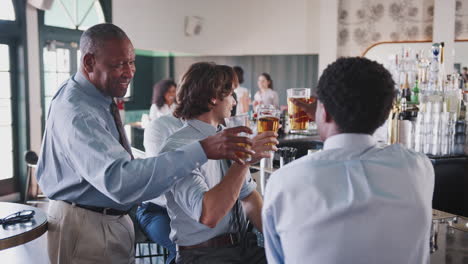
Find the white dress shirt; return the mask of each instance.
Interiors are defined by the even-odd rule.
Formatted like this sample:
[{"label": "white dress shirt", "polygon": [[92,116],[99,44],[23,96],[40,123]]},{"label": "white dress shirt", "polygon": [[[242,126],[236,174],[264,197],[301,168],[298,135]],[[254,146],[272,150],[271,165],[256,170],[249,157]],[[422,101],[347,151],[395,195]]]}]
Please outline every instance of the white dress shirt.
[{"label": "white dress shirt", "polygon": [[175,117],[171,114],[162,116],[151,121],[145,129],[144,134],[143,144],[145,149],[146,157],[153,157],[158,155],[160,151],[163,146],[164,141],[172,134],[183,126],[185,122]]},{"label": "white dress shirt", "polygon": [[248,89],[240,86],[238,86],[234,91],[236,94],[237,98],[236,115],[239,115],[247,113],[249,110],[247,106],[247,109],[244,109],[244,105],[242,102],[245,100],[249,100],[249,98],[250,98]]},{"label": "white dress shirt", "polygon": [[429,263],[429,239],[431,220],[432,197],[434,186],[434,172],[431,162],[424,154],[411,151],[398,144],[381,148],[377,147],[372,136],[361,134],[339,134],[327,139],[324,144],[324,150],[305,157],[289,164],[272,175],[267,185],[262,215],[267,257],[269,263],[310,263],[333,264],[343,263],[376,264],[395,263],[402,264]]},{"label": "white dress shirt", "polygon": [[[162,147],[165,140],[176,131],[184,125],[183,121],[175,117],[171,114],[168,114],[155,119],[150,122],[149,125],[145,128],[144,135],[143,145],[144,145],[146,157],[154,157],[158,155]],[[166,199],[163,195],[146,202],[151,202],[163,207],[166,207]]]},{"label": "white dress shirt", "polygon": [[174,103],[170,106],[166,104],[164,104],[160,109],[156,104],[152,104],[150,108],[149,116],[151,120],[153,120],[162,116],[167,115],[173,112],[176,106],[176,104]]}]

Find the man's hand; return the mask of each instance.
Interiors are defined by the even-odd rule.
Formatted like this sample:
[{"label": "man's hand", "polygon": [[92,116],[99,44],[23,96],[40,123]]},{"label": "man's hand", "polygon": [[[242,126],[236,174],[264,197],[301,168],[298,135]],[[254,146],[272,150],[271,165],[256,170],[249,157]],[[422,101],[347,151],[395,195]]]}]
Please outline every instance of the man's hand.
[{"label": "man's hand", "polygon": [[252,155],[252,160],[248,163],[253,164],[257,162],[261,159],[263,158],[267,158],[271,157],[270,153],[268,152],[272,151],[276,151],[277,149],[276,145],[280,143],[278,141],[277,139],[278,135],[276,132],[270,131],[266,131],[268,132],[263,132],[254,137],[252,141],[253,141],[252,150],[254,150],[256,154]]},{"label": "man's hand", "polygon": [[[200,141],[200,143],[208,159],[212,159],[216,160],[221,159],[229,159],[234,161],[242,165],[246,163],[235,154],[241,152],[246,153],[251,155],[255,154],[255,152],[245,147],[247,145],[252,145],[252,140],[246,137],[237,136],[238,133],[244,132],[249,134],[253,134],[250,128],[243,126],[225,129],[221,132],[214,135],[206,138]],[[243,144],[244,146],[240,145]]]},{"label": "man's hand", "polygon": [[316,104],[317,106],[316,101],[314,103],[310,103],[304,102],[303,101],[292,98],[290,99],[292,102],[292,103],[304,110],[308,117],[309,117],[310,121],[315,121],[315,118]]}]

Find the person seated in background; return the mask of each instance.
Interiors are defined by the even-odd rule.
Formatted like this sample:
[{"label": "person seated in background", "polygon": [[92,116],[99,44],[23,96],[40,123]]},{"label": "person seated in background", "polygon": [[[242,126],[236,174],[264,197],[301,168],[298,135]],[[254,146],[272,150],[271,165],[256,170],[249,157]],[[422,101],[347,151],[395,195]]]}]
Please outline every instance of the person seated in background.
[{"label": "person seated in background", "polygon": [[[323,150],[295,161],[275,172],[270,178],[266,187],[265,202],[262,214],[267,258],[269,263],[393,263],[429,263],[429,242],[432,213],[432,198],[434,186],[434,171],[430,161],[423,153],[417,153],[398,144],[382,147],[377,146],[372,134],[387,119],[394,100],[394,82],[390,74],[382,65],[364,58],[340,58],[325,69],[319,81],[317,90],[318,100],[315,116],[319,134],[324,143]],[[297,100],[295,104],[310,112],[312,107]]]},{"label": "person seated in background", "polygon": [[236,111],[235,115],[239,115],[248,113],[249,110],[250,100],[249,90],[246,88],[241,86],[241,85],[244,81],[244,77],[243,76],[244,72],[242,68],[239,66],[234,66],[233,69],[235,72],[237,76],[239,85],[234,89],[237,98],[237,102]]},{"label": "person seated in background", "polygon": [[[172,263],[175,259],[176,253],[176,245],[169,239],[170,229],[170,219],[167,212],[166,205],[166,198],[162,195],[154,199],[142,203],[137,209],[136,218],[140,226],[149,239],[167,249],[169,253],[166,264]],[[165,140],[172,134],[183,126],[184,122],[170,114],[153,119],[145,129],[143,142],[145,150],[146,157],[152,157],[157,156]]]},{"label": "person seated in background", "polygon": [[[258,230],[262,230],[260,214],[262,205],[262,198],[256,190],[256,183],[252,180],[249,170],[249,165],[230,164],[227,160],[219,161],[211,160],[199,169],[193,170],[186,180],[180,181],[165,194],[167,201],[167,208],[171,221],[171,239],[177,244],[178,248],[176,263],[266,263],[264,249],[257,246],[256,235],[246,232],[246,220],[244,216],[244,210],[249,219]],[[170,151],[213,134],[223,128],[219,125],[224,123],[224,119],[230,117],[230,112],[235,102],[232,96],[234,88],[237,87],[237,78],[232,68],[228,66],[204,62],[193,64],[183,76],[178,93],[178,104],[174,113],[177,117],[185,120],[186,124],[168,138],[161,152]],[[255,137],[252,141],[252,149],[255,153],[252,157],[252,162],[257,162],[260,158],[270,156],[266,151],[276,150],[277,134],[273,132],[265,132]]]},{"label": "person seated in background", "polygon": [[276,108],[279,109],[279,98],[277,93],[273,89],[273,81],[268,73],[262,73],[258,78],[258,82],[257,82],[259,89],[256,93],[255,92],[253,105],[255,112],[259,105],[272,105]]},{"label": "person seated in background", "polygon": [[167,79],[166,80],[162,80],[155,84],[153,88],[153,92],[152,103],[150,110],[149,116],[151,120],[158,118],[158,117],[172,113],[175,107],[176,86],[177,86],[175,82],[171,80]]}]

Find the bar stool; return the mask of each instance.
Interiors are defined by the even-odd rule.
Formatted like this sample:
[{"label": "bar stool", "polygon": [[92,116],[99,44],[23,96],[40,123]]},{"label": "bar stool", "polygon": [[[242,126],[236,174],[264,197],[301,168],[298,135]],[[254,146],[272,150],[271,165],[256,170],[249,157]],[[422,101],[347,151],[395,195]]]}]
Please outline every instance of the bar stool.
[{"label": "bar stool", "polygon": [[[29,151],[26,151],[24,156],[27,168],[27,174],[25,188],[24,197],[24,201],[22,201],[26,204],[31,204],[44,203],[48,202],[48,200],[46,196],[41,193],[38,186],[36,186],[36,189],[34,193],[37,194],[33,197],[29,197],[29,191],[31,180],[34,174],[35,173],[33,173],[37,165],[38,159],[37,153],[31,150],[27,150]],[[33,199],[29,200],[31,199],[29,198],[35,198]]]}]

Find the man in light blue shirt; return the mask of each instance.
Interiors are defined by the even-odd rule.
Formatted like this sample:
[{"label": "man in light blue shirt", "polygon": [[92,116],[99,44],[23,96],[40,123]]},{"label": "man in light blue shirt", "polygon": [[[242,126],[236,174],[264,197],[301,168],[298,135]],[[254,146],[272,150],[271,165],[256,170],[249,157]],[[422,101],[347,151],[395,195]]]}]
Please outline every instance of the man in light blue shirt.
[{"label": "man in light blue shirt", "polygon": [[[394,82],[390,74],[382,65],[364,58],[341,58],[329,66],[322,74],[317,87],[318,100],[315,118],[321,139],[325,141],[323,150],[289,164],[272,175],[266,188],[265,201],[262,213],[267,257],[269,263],[321,263],[325,264],[354,263],[364,264],[429,263],[429,239],[432,216],[431,212],[434,183],[434,170],[429,160],[423,153],[417,153],[397,144],[378,148],[372,134],[388,117],[394,98]],[[296,101],[296,103],[312,115],[313,106]]]},{"label": "man in light blue shirt", "polygon": [[131,42],[121,29],[111,24],[98,24],[85,31],[80,39],[81,61],[80,70],[62,85],[51,102],[37,170],[37,175],[41,189],[50,198],[48,218],[48,247],[51,263],[134,263],[134,237],[133,226],[127,212],[131,206],[158,196],[175,183],[203,164],[209,159],[231,159],[243,164],[234,152],[243,150],[252,153],[235,144],[239,142],[251,143],[249,139],[234,136],[242,130],[249,132],[249,128],[235,128],[153,158],[134,160],[113,97],[124,97],[128,86],[135,73],[135,53]]},{"label": "man in light blue shirt", "polygon": [[[176,183],[166,194],[168,212],[171,219],[171,238],[178,246],[177,263],[266,263],[263,249],[257,246],[256,239],[252,239],[251,234],[246,234],[245,229],[246,224],[243,212],[245,210],[247,217],[257,229],[262,230],[260,214],[262,204],[262,200],[250,175],[248,165],[230,164],[225,161],[208,160],[205,164],[189,173],[189,176]],[[234,89],[237,85],[237,78],[232,68],[228,66],[211,63],[196,63],[190,67],[182,79],[178,93],[178,105],[173,113],[178,117],[186,120],[186,125],[168,138],[162,152],[174,150],[215,134],[219,126],[230,116],[231,110],[235,102],[232,96]],[[275,150],[277,142],[275,132],[266,132],[254,137],[252,148],[256,153],[253,157],[253,163],[260,158],[270,156],[265,151]]]}]

